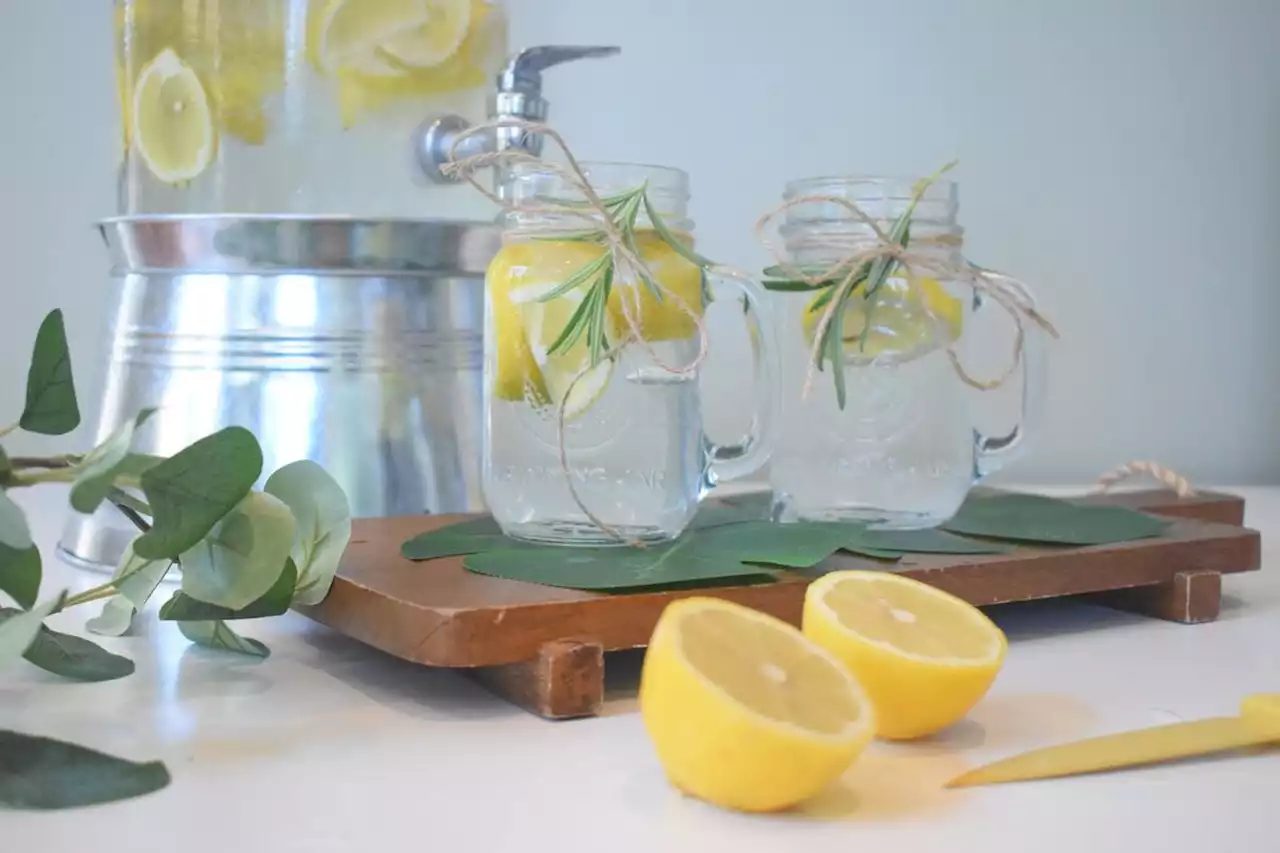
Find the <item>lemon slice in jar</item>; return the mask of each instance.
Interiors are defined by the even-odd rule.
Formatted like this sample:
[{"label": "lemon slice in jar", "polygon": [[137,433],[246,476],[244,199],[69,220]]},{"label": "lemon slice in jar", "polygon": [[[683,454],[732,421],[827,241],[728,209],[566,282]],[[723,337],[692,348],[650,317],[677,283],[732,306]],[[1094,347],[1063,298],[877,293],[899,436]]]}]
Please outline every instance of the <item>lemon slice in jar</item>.
[{"label": "lemon slice in jar", "polygon": [[[915,355],[951,343],[959,338],[963,327],[963,303],[949,293],[937,279],[922,277],[918,279],[919,290],[912,290],[906,277],[895,276],[885,280],[869,304],[862,296],[861,286],[847,299],[842,318],[843,352],[846,358],[871,358],[887,354]],[[816,306],[824,291],[815,295],[807,304],[802,321],[806,341],[811,344],[829,305]],[[871,327],[863,344],[863,334],[870,313]]]},{"label": "lemon slice in jar", "polygon": [[180,184],[194,179],[208,167],[216,151],[217,136],[208,96],[196,73],[171,48],[164,48],[141,72],[135,89],[132,113],[132,135],[142,159],[157,179],[170,184]]},{"label": "lemon slice in jar", "polygon": [[550,403],[558,409],[563,403],[565,420],[576,419],[588,410],[605,392],[613,372],[614,361],[608,358],[590,367],[590,350],[584,333],[573,344],[554,353],[550,350],[586,297],[586,288],[580,287],[546,301],[539,301],[558,285],[552,284],[527,286],[510,292],[510,302],[520,307],[532,356],[539,369]]}]

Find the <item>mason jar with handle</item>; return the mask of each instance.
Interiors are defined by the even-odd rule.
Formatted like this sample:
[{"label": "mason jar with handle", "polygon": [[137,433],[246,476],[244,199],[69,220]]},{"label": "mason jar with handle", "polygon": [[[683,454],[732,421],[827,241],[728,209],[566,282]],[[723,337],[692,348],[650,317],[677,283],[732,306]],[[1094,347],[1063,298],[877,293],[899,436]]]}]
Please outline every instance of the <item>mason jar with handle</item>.
[{"label": "mason jar with handle", "polygon": [[[995,396],[965,370],[957,350],[976,318],[1009,293],[1033,306],[1027,287],[1016,279],[971,265],[963,256],[963,229],[958,223],[958,186],[953,181],[934,180],[911,208],[915,180],[878,177],[838,177],[795,180],[786,185],[781,232],[788,266],[805,270],[826,269],[882,241],[872,223],[884,234],[909,210],[908,245],[922,270],[909,275],[900,262],[890,259],[887,276],[869,299],[865,282],[855,287],[839,311],[831,306],[827,287],[800,285],[772,293],[782,355],[780,436],[769,467],[777,520],[854,521],[885,529],[930,528],[946,522],[959,508],[972,486],[1025,451],[1028,426],[1033,426],[1043,385],[1043,330],[1033,322],[1024,322],[1017,351],[1021,366],[1012,374],[1020,396],[1019,415],[1007,431],[991,436],[976,425]],[[834,371],[842,371],[839,391]]]},{"label": "mason jar with handle", "polygon": [[[591,162],[580,164],[588,184],[606,205],[642,185],[660,224],[656,226],[643,203],[635,215],[634,250],[654,278],[648,284],[602,241],[582,238],[593,220],[564,212],[569,205],[586,211],[584,194],[558,170],[536,162],[512,166],[503,194],[516,208],[504,217],[504,246],[489,266],[486,284],[482,485],[487,506],[505,533],[519,539],[559,544],[606,545],[673,540],[685,530],[709,488],[720,479],[743,476],[761,468],[770,456],[775,412],[777,352],[764,291],[754,280],[691,261],[693,224],[687,217],[688,179],[684,171],[660,166]],[[736,445],[717,445],[704,432],[698,369],[705,351],[705,311],[713,298],[730,294],[729,304],[743,305],[752,334],[758,403],[749,435]],[[537,211],[520,210],[537,199]]]}]

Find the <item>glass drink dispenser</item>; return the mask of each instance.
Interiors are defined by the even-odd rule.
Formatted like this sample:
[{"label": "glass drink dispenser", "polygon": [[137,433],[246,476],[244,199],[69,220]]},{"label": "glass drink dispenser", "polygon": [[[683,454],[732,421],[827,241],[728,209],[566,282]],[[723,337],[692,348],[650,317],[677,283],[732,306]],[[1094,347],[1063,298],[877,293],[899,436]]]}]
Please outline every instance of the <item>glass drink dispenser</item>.
[{"label": "glass drink dispenser", "polygon": [[[542,70],[565,61],[617,53],[617,48],[536,47],[509,54],[506,11],[496,0],[116,0],[115,60],[122,131],[118,215],[99,224],[110,258],[116,305],[95,444],[143,407],[159,408],[135,438],[136,451],[165,456],[229,424],[245,426],[257,435],[264,451],[263,477],[296,458],[322,463],[342,485],[357,517],[471,511],[482,507],[479,480],[484,272],[500,245],[495,206],[472,188],[439,173],[458,131],[503,115],[543,121]],[[106,506],[93,516],[71,515],[59,547],[70,561],[109,571],[134,531]],[[515,145],[539,154],[540,137],[500,131],[471,137],[460,154]]]}]

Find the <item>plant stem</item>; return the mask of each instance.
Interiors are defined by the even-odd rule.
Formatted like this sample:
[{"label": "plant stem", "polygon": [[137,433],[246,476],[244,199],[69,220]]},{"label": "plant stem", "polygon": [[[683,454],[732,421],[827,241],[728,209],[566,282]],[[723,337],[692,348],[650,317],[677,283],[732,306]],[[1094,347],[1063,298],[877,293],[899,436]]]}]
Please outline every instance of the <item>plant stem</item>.
[{"label": "plant stem", "polygon": [[65,454],[60,456],[43,458],[35,457],[11,457],[10,462],[13,469],[23,469],[34,468],[51,470],[71,468],[80,461],[80,457],[73,454]]},{"label": "plant stem", "polygon": [[72,607],[113,597],[118,593],[113,581],[90,589],[76,595],[68,597],[63,603],[58,613]]},{"label": "plant stem", "polygon": [[6,437],[16,431],[19,427],[19,423],[15,423],[1,429],[0,430],[0,438]]},{"label": "plant stem", "polygon": [[151,529],[151,525],[144,519],[143,515],[151,515],[151,509],[147,503],[136,498],[118,487],[112,487],[108,493],[107,499],[142,533],[146,533]]}]

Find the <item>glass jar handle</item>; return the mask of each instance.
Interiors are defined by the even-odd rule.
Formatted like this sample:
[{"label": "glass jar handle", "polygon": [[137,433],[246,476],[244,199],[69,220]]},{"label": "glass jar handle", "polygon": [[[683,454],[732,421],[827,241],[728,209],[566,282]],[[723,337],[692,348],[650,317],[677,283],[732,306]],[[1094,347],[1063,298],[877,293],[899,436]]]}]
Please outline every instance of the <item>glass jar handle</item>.
[{"label": "glass jar handle", "polygon": [[746,300],[745,318],[751,340],[757,402],[749,431],[738,443],[718,445],[705,438],[710,459],[708,478],[710,486],[722,481],[744,477],[757,471],[767,463],[772,453],[776,435],[777,413],[780,397],[777,382],[780,371],[780,354],[766,291],[758,282],[742,274],[726,270],[718,269],[704,273],[713,299],[719,297],[717,292],[728,288]]},{"label": "glass jar handle", "polygon": [[[1021,456],[1027,450],[1027,433],[1035,434],[1039,431],[1046,382],[1045,331],[1035,323],[1023,321],[1025,331],[1022,356],[1019,418],[1010,431],[1003,435],[987,435],[976,429],[974,435],[976,449],[975,470],[975,482],[990,476]],[[995,283],[1006,282],[1019,290],[1035,308],[1034,295],[1025,283],[1013,277],[980,267],[974,267],[981,276]],[[994,299],[980,299],[979,308],[986,304],[996,304]]]}]

